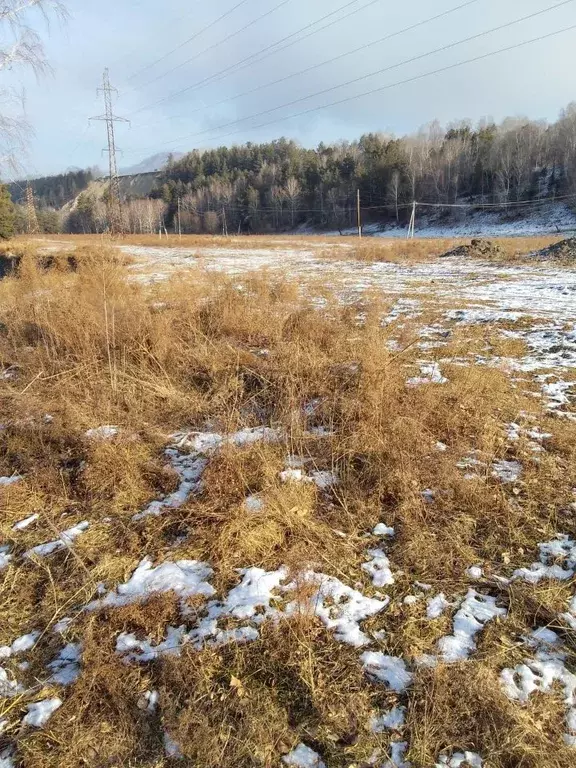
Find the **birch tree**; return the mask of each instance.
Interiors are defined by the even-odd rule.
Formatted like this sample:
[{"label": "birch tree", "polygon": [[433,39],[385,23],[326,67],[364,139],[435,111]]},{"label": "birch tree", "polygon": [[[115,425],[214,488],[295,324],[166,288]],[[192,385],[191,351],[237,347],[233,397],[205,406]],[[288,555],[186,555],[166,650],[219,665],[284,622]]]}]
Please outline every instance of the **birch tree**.
[{"label": "birch tree", "polygon": [[[63,19],[67,16],[64,6],[57,0],[2,0],[0,7],[0,70],[4,75],[9,71],[32,70],[38,77],[49,69],[41,37],[32,25],[39,21],[48,26],[52,19]],[[18,160],[26,150],[31,130],[24,113],[24,92],[16,87],[2,84],[0,88],[0,167],[17,169]]]}]

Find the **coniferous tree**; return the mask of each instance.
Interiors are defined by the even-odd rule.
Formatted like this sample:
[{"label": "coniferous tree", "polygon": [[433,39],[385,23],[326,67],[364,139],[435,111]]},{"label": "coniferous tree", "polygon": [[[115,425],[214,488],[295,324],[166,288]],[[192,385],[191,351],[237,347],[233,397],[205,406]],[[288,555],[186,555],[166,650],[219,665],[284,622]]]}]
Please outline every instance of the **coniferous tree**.
[{"label": "coniferous tree", "polygon": [[16,215],[15,208],[8,189],[5,185],[0,185],[0,239],[8,239],[14,236]]}]

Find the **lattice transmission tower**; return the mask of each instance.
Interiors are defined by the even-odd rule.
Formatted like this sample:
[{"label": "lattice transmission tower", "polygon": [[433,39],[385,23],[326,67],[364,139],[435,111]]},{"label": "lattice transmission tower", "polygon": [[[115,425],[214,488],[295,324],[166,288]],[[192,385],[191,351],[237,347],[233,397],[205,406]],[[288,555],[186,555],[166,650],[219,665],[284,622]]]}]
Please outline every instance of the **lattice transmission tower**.
[{"label": "lattice transmission tower", "polygon": [[30,183],[28,183],[26,189],[26,204],[27,230],[28,234],[37,234],[39,231],[39,226],[35,207],[34,194],[33,189]]},{"label": "lattice transmission tower", "polygon": [[121,122],[128,123],[129,121],[124,118],[114,115],[112,105],[112,93],[118,93],[117,89],[111,86],[109,78],[109,71],[107,67],[104,71],[102,87],[97,89],[98,94],[103,93],[106,114],[89,119],[106,122],[107,130],[108,147],[106,151],[109,156],[109,182],[108,215],[110,233],[114,235],[124,234],[124,229],[117,159],[117,150],[115,142],[115,122]]}]

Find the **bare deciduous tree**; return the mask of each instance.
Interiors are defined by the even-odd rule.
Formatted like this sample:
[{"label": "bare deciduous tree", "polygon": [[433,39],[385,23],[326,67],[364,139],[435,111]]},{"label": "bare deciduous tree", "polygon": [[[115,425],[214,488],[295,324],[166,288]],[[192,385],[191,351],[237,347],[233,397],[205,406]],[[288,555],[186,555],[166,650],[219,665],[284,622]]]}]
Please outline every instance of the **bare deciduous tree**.
[{"label": "bare deciduous tree", "polygon": [[[64,19],[67,15],[64,6],[57,0],[2,0],[0,7],[0,28],[3,40],[0,44],[0,69],[4,72],[18,68],[30,69],[38,75],[45,73],[48,68],[41,37],[32,27],[36,16],[49,25],[52,18]],[[0,86],[0,168],[18,168],[18,161],[26,149],[31,130],[24,113],[24,95],[21,89]]]}]

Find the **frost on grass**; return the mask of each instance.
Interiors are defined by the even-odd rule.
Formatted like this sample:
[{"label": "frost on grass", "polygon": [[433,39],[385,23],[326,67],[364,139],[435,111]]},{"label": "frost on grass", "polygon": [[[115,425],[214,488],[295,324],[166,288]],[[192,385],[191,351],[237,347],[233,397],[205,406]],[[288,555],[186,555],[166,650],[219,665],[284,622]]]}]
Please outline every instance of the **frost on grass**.
[{"label": "frost on grass", "polygon": [[326,768],[324,763],[316,752],[301,742],[298,746],[281,759],[284,764],[293,768]]},{"label": "frost on grass", "polygon": [[86,531],[89,527],[89,524],[86,520],[77,525],[61,533],[58,539],[36,546],[26,552],[24,557],[30,558],[34,556],[43,557],[50,555],[58,551],[69,548],[76,538]]},{"label": "frost on grass", "polygon": [[573,577],[576,571],[576,541],[565,535],[561,534],[551,541],[539,544],[540,560],[531,564],[528,568],[521,568],[514,571],[513,578],[521,579],[534,585],[543,579],[567,580]]},{"label": "frost on grass", "polygon": [[184,560],[173,562],[166,562],[154,568],[149,558],[144,558],[140,563],[128,581],[118,586],[116,590],[108,593],[104,598],[92,602],[87,606],[87,610],[95,610],[103,608],[124,606],[136,602],[146,601],[152,594],[173,591],[183,600],[197,595],[210,596],[215,593],[214,587],[206,581],[212,576],[212,569],[206,564],[198,561]]},{"label": "frost on grass", "polygon": [[576,675],[570,671],[566,665],[567,654],[563,649],[557,634],[545,627],[535,631],[526,640],[528,646],[535,650],[533,657],[525,659],[523,663],[513,668],[506,668],[501,672],[500,681],[505,694],[511,699],[526,704],[534,692],[553,694],[558,688],[562,691],[563,701],[567,709],[566,722],[568,732],[564,736],[565,743],[570,746],[576,746]]},{"label": "frost on grass", "polygon": [[23,724],[39,728],[43,728],[52,715],[63,703],[61,699],[57,698],[46,699],[39,702],[27,705],[28,712],[23,720]]},{"label": "frost on grass", "polygon": [[484,628],[485,624],[492,620],[506,615],[506,609],[496,606],[496,598],[480,594],[471,588],[454,617],[453,630],[453,635],[442,637],[438,642],[438,649],[443,662],[455,662],[466,660],[476,648],[475,639],[476,634]]},{"label": "frost on grass", "polygon": [[12,758],[13,756],[13,750],[9,747],[0,751],[0,768],[14,768],[15,764]]},{"label": "frost on grass", "polygon": [[171,736],[167,731],[164,731],[163,737],[163,741],[164,749],[166,756],[170,758],[178,758],[182,756],[181,750],[179,745]]},{"label": "frost on grass", "polygon": [[391,656],[378,652],[367,651],[362,654],[360,659],[368,676],[380,682],[384,683],[392,690],[398,693],[403,692],[410,684],[412,680],[412,674],[408,671],[405,663],[403,659]]}]

